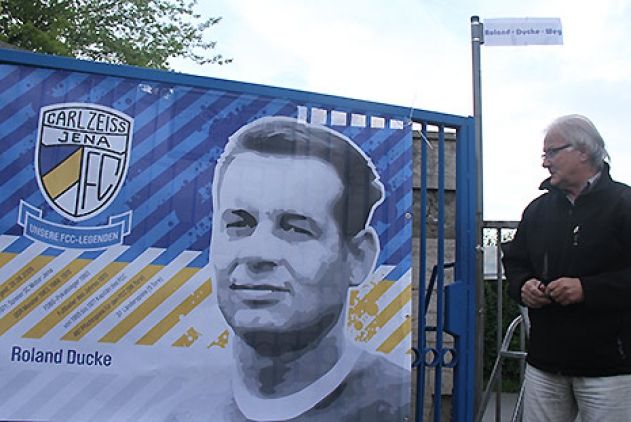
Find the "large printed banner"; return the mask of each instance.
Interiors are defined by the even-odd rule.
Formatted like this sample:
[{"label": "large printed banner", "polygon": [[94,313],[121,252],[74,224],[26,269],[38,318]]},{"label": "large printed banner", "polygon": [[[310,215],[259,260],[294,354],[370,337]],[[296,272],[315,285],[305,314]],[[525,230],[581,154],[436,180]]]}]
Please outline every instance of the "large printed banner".
[{"label": "large printed banner", "polygon": [[401,421],[409,415],[411,344],[411,129],[402,116],[382,116],[369,109],[338,110],[335,105],[298,100],[253,93],[246,84],[241,92],[61,70],[6,64],[0,66],[0,376],[0,420],[45,421]]}]

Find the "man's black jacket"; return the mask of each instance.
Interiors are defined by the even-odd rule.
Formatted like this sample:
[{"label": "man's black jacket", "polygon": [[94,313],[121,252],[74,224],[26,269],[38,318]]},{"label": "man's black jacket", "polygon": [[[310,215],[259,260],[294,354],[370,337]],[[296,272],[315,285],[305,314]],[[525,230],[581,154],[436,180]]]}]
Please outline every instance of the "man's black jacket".
[{"label": "man's black jacket", "polygon": [[537,309],[529,309],[531,327],[527,361],[536,368],[550,372],[573,376],[605,376],[631,373],[631,187],[614,181],[609,176],[609,168],[606,163],[600,177],[592,188],[579,196],[573,206],[563,192],[551,186],[548,179],[542,183],[541,188],[550,190],[530,203],[525,210],[513,241],[506,247],[503,259],[511,297],[521,303],[521,287],[529,278],[537,278],[546,284],[560,277],[579,277],[583,288],[584,302],[564,307],[556,303]]}]

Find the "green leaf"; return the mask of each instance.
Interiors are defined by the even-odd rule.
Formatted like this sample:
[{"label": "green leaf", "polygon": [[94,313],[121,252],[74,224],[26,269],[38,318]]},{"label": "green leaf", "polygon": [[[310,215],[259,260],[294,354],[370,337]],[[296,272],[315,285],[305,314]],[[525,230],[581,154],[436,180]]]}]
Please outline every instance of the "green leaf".
[{"label": "green leaf", "polygon": [[220,17],[203,18],[194,11],[197,1],[173,0],[0,0],[0,40],[26,50],[113,63],[120,63],[169,70],[169,59],[176,57],[188,58],[199,64],[211,63],[220,64],[230,63],[233,59],[226,59],[220,54],[213,54],[217,42],[206,39],[206,32],[221,21]]}]

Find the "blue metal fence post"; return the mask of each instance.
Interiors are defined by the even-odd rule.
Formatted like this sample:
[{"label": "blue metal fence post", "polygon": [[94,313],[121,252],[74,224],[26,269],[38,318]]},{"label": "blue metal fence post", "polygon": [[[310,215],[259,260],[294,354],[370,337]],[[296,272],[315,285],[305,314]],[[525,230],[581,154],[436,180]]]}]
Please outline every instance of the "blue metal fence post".
[{"label": "blue metal fence post", "polygon": [[441,416],[442,392],[443,345],[445,299],[444,298],[444,291],[445,281],[444,277],[445,257],[445,138],[444,127],[440,125],[438,136],[438,209],[437,236],[437,265],[438,271],[437,275],[436,298],[437,307],[436,316],[436,328],[435,349],[436,357],[434,395],[434,421],[440,422]]},{"label": "blue metal fence post", "polygon": [[[425,367],[426,324],[425,317],[426,313],[425,300],[425,294],[427,283],[426,277],[427,265],[426,256],[427,248],[426,243],[427,229],[425,215],[420,216],[420,235],[419,274],[418,300],[419,308],[418,314],[417,337],[418,341],[417,348],[418,355],[416,389],[417,394],[416,401],[416,422],[421,422],[423,417],[424,409],[425,385],[425,378],[426,374]],[[427,170],[428,166],[427,155],[427,125],[422,123],[421,130],[422,139],[420,148],[421,150],[421,167],[420,175],[421,179],[420,188],[420,210],[424,213],[427,208]]]},{"label": "blue metal fence post", "polygon": [[476,249],[477,239],[476,208],[477,189],[475,143],[475,130],[474,119],[470,117],[458,133],[456,156],[456,231],[457,235],[456,246],[456,279],[464,283],[464,291],[466,296],[465,327],[457,345],[457,349],[459,353],[459,364],[455,367],[454,382],[454,421],[469,421],[473,420],[475,410],[476,388],[476,363],[481,351],[476,350],[478,305],[477,296],[477,253]]}]

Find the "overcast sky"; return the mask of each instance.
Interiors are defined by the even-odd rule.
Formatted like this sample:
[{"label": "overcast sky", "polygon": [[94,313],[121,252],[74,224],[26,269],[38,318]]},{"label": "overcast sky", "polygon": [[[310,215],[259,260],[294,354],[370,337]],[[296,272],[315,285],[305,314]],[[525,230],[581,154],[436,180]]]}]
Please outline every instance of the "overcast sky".
[{"label": "overcast sky", "polygon": [[539,194],[537,187],[547,174],[541,166],[542,132],[550,121],[563,114],[581,113],[592,119],[605,139],[612,158],[612,174],[616,178],[631,185],[631,147],[627,141],[631,114],[631,3],[627,0],[600,0],[596,2],[564,0],[535,0],[527,1],[481,0],[215,0],[200,2],[199,11],[208,16],[222,16],[223,20],[209,31],[209,38],[218,41],[218,52],[235,60],[231,65],[199,67],[182,60],[172,62],[177,71],[234,80],[310,91],[460,115],[472,115],[470,17],[477,14],[482,19],[516,17],[556,17],[562,20],[564,46],[482,47],[482,76],[484,163],[484,215],[487,220],[518,220],[526,203]]}]

